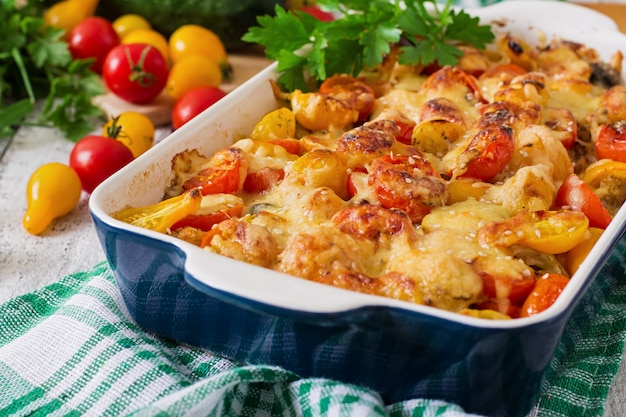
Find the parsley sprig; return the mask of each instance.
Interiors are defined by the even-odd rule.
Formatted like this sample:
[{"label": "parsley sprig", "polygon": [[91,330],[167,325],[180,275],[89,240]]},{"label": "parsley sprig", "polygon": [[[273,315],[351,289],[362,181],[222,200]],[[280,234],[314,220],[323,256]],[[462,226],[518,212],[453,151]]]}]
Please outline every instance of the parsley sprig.
[{"label": "parsley sprig", "polygon": [[258,26],[251,27],[242,39],[247,42],[264,45],[267,58],[277,61],[278,83],[287,91],[298,89],[307,91],[307,76],[321,81],[334,74],[346,74],[357,75],[365,68],[380,65],[393,46],[403,41],[398,61],[402,64],[416,64],[427,65],[434,62],[444,65],[454,65],[463,53],[454,45],[460,42],[483,48],[495,38],[489,26],[481,25],[478,18],[471,16],[463,10],[454,8],[451,0],[443,4],[433,0],[317,0],[317,4],[329,11],[335,12],[342,17],[330,22],[322,22],[307,14],[288,11],[277,5],[274,16],[261,16],[257,18]]},{"label": "parsley sprig", "polygon": [[62,38],[64,31],[46,26],[43,17],[43,2],[39,0],[20,1],[12,0],[0,1],[0,51],[0,137],[11,136],[18,127],[24,124],[27,117],[34,112],[36,100],[41,100],[43,104],[35,123],[40,125],[59,128],[70,140],[77,140],[93,129],[94,119],[102,115],[101,110],[91,102],[93,96],[104,93],[99,76],[89,69],[91,60],[73,60],[67,44]]}]

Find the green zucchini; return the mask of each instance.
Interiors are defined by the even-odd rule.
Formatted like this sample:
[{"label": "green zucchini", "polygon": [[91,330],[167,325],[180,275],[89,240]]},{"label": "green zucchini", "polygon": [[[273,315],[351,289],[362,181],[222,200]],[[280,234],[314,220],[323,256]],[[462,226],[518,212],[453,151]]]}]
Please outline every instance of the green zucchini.
[{"label": "green zucchini", "polygon": [[278,4],[285,7],[286,0],[100,0],[96,14],[112,20],[122,15],[131,13],[141,15],[149,21],[154,29],[160,32],[167,37],[177,28],[185,24],[196,24],[209,28],[217,34],[229,51],[236,50],[250,45],[240,40],[248,28],[257,24],[256,16],[274,13],[274,6]]}]

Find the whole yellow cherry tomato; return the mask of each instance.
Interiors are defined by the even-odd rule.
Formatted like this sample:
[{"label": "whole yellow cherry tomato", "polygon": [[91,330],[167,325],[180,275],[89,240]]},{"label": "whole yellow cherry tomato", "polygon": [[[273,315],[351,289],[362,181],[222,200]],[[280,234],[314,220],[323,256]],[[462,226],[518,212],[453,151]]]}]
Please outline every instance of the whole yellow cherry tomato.
[{"label": "whole yellow cherry tomato", "polygon": [[191,55],[173,64],[168,77],[165,89],[168,96],[175,100],[179,99],[186,93],[194,89],[202,87],[218,87],[222,81],[222,75],[217,63],[202,55]]},{"label": "whole yellow cherry tomato", "polygon": [[153,46],[160,52],[167,62],[170,62],[168,43],[167,39],[162,34],[155,30],[151,29],[135,29],[121,39],[121,44],[147,44]]},{"label": "whole yellow cherry tomato", "polygon": [[85,18],[93,15],[98,4],[98,0],[64,0],[50,6],[44,13],[44,21],[47,26],[51,26],[65,31],[63,38],[67,40],[72,29]]},{"label": "whole yellow cherry tomato", "polygon": [[82,189],[79,176],[70,166],[56,162],[51,162],[43,165],[34,171],[29,180],[26,188],[27,204],[27,209],[23,218],[23,227],[29,234],[38,235],[44,232],[53,220],[69,213],[77,204],[80,198]]},{"label": "whole yellow cherry tomato", "polygon": [[103,136],[112,138],[121,142],[129,148],[135,158],[151,148],[154,142],[155,131],[155,127],[151,119],[146,115],[142,113],[133,111],[126,111],[115,117],[112,117],[103,127]]},{"label": "whole yellow cherry tomato", "polygon": [[137,14],[125,14],[115,19],[112,24],[114,29],[117,33],[120,39],[122,39],[131,32],[135,30],[142,29],[152,29],[150,23],[143,17]]},{"label": "whole yellow cherry tomato", "polygon": [[169,50],[169,54],[173,63],[178,62],[187,57],[194,55],[202,55],[212,60],[218,64],[224,78],[227,79],[232,69],[228,61],[227,52],[223,43],[219,36],[209,29],[199,25],[189,24],[180,27],[171,34],[168,41]]}]

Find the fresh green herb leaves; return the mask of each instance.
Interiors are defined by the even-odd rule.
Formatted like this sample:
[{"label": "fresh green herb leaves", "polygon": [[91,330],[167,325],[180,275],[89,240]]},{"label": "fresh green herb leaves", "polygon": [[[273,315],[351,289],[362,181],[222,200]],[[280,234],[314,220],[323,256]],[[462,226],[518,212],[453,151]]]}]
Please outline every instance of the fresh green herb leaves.
[{"label": "fresh green herb leaves", "polygon": [[480,25],[479,20],[460,10],[452,7],[451,0],[442,5],[433,0],[318,0],[317,4],[342,17],[330,22],[322,22],[305,13],[289,12],[277,5],[274,16],[262,16],[258,18],[258,25],[249,29],[242,39],[247,42],[256,43],[265,46],[267,57],[278,62],[279,84],[288,91],[299,89],[306,92],[308,76],[320,82],[334,74],[344,73],[356,75],[367,67],[374,67],[381,63],[393,45],[404,41],[399,58],[401,64],[418,64],[427,65],[434,62],[444,65],[454,65],[462,54],[454,43],[463,42],[482,49],[495,38],[489,26]]},{"label": "fresh green herb leaves", "polygon": [[35,0],[30,0],[23,6],[17,7],[14,0],[0,1],[0,19],[3,23],[0,27],[0,135],[7,136],[23,123],[25,119],[34,109],[34,102],[39,99],[45,99],[44,107],[37,120],[38,124],[59,128],[70,140],[77,140],[93,129],[93,118],[103,115],[101,110],[92,103],[91,98],[104,92],[99,76],[89,69],[90,61],[73,60],[66,42],[62,40],[63,31],[50,27],[45,27],[43,16],[43,2]]}]

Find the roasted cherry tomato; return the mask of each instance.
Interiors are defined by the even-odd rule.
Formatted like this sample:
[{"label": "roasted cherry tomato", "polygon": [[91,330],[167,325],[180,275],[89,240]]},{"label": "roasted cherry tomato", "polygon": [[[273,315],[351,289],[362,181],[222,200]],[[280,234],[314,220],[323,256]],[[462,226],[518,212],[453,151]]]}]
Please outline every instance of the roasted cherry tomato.
[{"label": "roasted cherry tomato", "polygon": [[511,161],[515,148],[511,129],[505,126],[497,126],[484,129],[477,133],[468,146],[459,156],[457,160],[457,168],[459,172],[459,177],[469,177],[478,179],[484,181],[488,181],[492,179],[503,170],[506,165]]},{"label": "roasted cherry tomato", "polygon": [[81,181],[74,169],[62,163],[52,162],[43,165],[35,170],[29,179],[26,190],[27,202],[27,209],[23,218],[24,229],[30,234],[39,235],[44,232],[53,220],[69,213],[77,204],[81,195]]},{"label": "roasted cherry tomato", "polygon": [[355,168],[348,174],[347,181],[347,185],[348,197],[352,198],[360,192],[367,189],[368,185],[368,174],[366,168]]},{"label": "roasted cherry tomato", "polygon": [[509,63],[495,65],[488,69],[480,75],[479,79],[492,78],[497,78],[499,82],[506,83],[510,82],[514,78],[519,75],[522,75],[528,72],[527,70],[518,65]]},{"label": "roasted cherry tomato", "polygon": [[544,253],[555,254],[564,253],[570,250],[577,245],[583,240],[588,229],[589,223],[587,217],[578,212],[572,211],[538,211],[531,214],[530,218],[530,222],[524,232],[524,237],[520,243]]},{"label": "roasted cherry tomato", "polygon": [[268,190],[284,178],[285,174],[284,169],[280,168],[265,167],[257,171],[248,173],[243,186],[243,190],[249,193],[260,193]]},{"label": "roasted cherry tomato", "polygon": [[626,162],[626,122],[619,122],[613,125],[606,124],[601,126],[595,139],[595,150],[598,159],[610,159],[621,162]]},{"label": "roasted cherry tomato", "polygon": [[447,190],[445,184],[433,164],[423,155],[385,155],[371,162],[369,173],[368,183],[373,189],[383,207],[388,208],[397,208],[403,210],[414,223],[419,223],[424,216],[434,207],[443,206],[447,200]]},{"label": "roasted cherry tomato", "polygon": [[527,317],[532,316],[541,312],[552,306],[569,282],[568,278],[560,274],[550,273],[538,278],[536,281],[533,289],[526,299],[520,311],[520,317]]},{"label": "roasted cherry tomato", "polygon": [[164,200],[152,205],[136,208],[127,208],[113,214],[115,218],[130,224],[156,231],[164,233],[175,224],[190,215],[195,213],[199,210],[203,198],[199,189],[195,188],[188,191],[180,195]]},{"label": "roasted cherry tomato", "polygon": [[295,155],[299,155],[302,153],[300,140],[291,138],[286,138],[282,139],[271,139],[266,142],[281,146],[283,148],[288,152]]},{"label": "roasted cherry tomato", "polygon": [[478,102],[487,102],[482,94],[479,86],[475,77],[456,67],[445,66],[438,69],[427,78],[422,85],[422,90],[426,92],[428,91],[437,92],[443,89],[448,89],[452,87],[462,87],[454,89],[461,92],[463,97],[471,97]]},{"label": "roasted cherry tomato", "polygon": [[556,208],[567,208],[584,213],[589,220],[589,226],[604,229],[608,226],[612,219],[610,214],[601,201],[588,185],[575,174],[570,174],[562,184],[557,193],[554,204]]},{"label": "roasted cherry tomato", "polygon": [[225,193],[235,194],[241,191],[244,182],[248,172],[248,162],[241,149],[234,147],[230,147],[219,151],[212,155],[204,166],[199,170],[197,174],[186,181],[183,185],[183,189],[188,189],[200,187],[203,195]]},{"label": "roasted cherry tomato", "polygon": [[560,141],[567,150],[571,149],[578,137],[578,125],[572,113],[568,109],[562,108],[544,108],[542,111],[542,118],[545,125],[558,132]]},{"label": "roasted cherry tomato", "polygon": [[410,145],[412,142],[413,132],[416,125],[416,122],[399,111],[393,110],[389,110],[378,115],[378,118],[387,120],[391,120],[396,124],[397,129],[394,133],[396,140],[404,144]]},{"label": "roasted cherry tomato", "polygon": [[395,121],[399,128],[399,132],[396,138],[399,142],[406,144],[411,144],[412,142],[413,130],[415,126],[415,123],[400,121]]},{"label": "roasted cherry tomato", "polygon": [[106,57],[103,67],[102,75],[106,84],[113,93],[126,101],[137,104],[144,104],[153,100],[161,93],[167,82],[169,71],[168,64],[162,55],[155,47],[145,44],[122,44],[113,48]]},{"label": "roasted cherry tomato", "polygon": [[373,109],[375,98],[375,94],[372,88],[364,82],[348,75],[335,75],[328,78],[320,85],[319,92],[341,101],[349,107],[358,111],[359,115],[357,122],[362,123],[367,120]]},{"label": "roasted cherry tomato", "polygon": [[[490,308],[507,314],[513,317],[517,316],[517,311],[533,288],[535,281],[535,276],[532,274],[526,276],[522,275],[514,277],[504,274],[496,276],[491,274],[481,273],[481,277],[483,284],[483,292],[490,300],[480,305],[480,309]],[[498,299],[500,304],[506,304],[506,308],[503,311],[503,305],[496,307],[493,303],[498,304]]]},{"label": "roasted cherry tomato", "polygon": [[598,228],[590,227],[584,239],[576,246],[565,254],[564,259],[564,265],[569,274],[572,275],[577,271],[581,263],[582,263],[601,236],[605,230]]},{"label": "roasted cherry tomato", "polygon": [[227,219],[241,216],[243,212],[244,206],[243,200],[239,197],[229,194],[216,194],[212,195],[207,195],[203,196],[200,206],[197,210],[171,225],[170,229],[175,230],[184,227],[191,227],[205,231],[209,230],[216,224]]},{"label": "roasted cherry tomato", "polygon": [[145,114],[133,111],[126,111],[117,116],[111,118],[103,127],[103,136],[112,138],[121,142],[129,148],[135,158],[139,156],[152,147],[154,141],[155,131],[155,127],[151,119]]},{"label": "roasted cherry tomato", "polygon": [[485,244],[509,247],[518,244],[522,244],[538,251],[550,254],[558,254],[567,252],[580,243],[585,237],[589,224],[588,218],[581,212],[567,210],[551,211],[537,210],[539,211],[521,211],[514,216],[506,220],[490,222],[479,229],[477,235],[480,242]]},{"label": "roasted cherry tomato", "polygon": [[617,213],[626,199],[626,162],[615,161],[608,159],[603,159],[590,164],[581,175],[581,179],[593,190],[600,199],[607,210],[613,215]]},{"label": "roasted cherry tomato", "polygon": [[317,92],[305,93],[299,90],[295,90],[290,96],[291,107],[297,121],[305,128],[312,131],[319,131],[339,129],[345,129],[352,125],[359,119],[359,111],[344,102],[328,95]]},{"label": "roasted cherry tomato", "polygon": [[70,154],[69,160],[69,164],[76,172],[80,178],[83,190],[90,193],[102,182],[134,159],[133,154],[127,146],[120,142],[114,139],[102,136],[91,135],[83,138],[75,144]]},{"label": "roasted cherry tomato", "polygon": [[83,20],[73,28],[69,36],[69,49],[72,55],[76,59],[94,58],[95,60],[91,67],[96,73],[101,73],[106,56],[112,49],[120,43],[120,39],[114,29],[111,22],[101,17],[95,16],[90,16]]},{"label": "roasted cherry tomato", "polygon": [[193,89],[182,95],[175,103],[172,110],[172,127],[176,130],[200,113],[214,104],[227,94],[218,87],[208,86]]},{"label": "roasted cherry tomato", "polygon": [[285,107],[281,107],[268,113],[257,123],[250,134],[250,138],[257,140],[267,141],[277,139],[294,138],[296,131],[296,121],[294,113],[289,109]]}]

